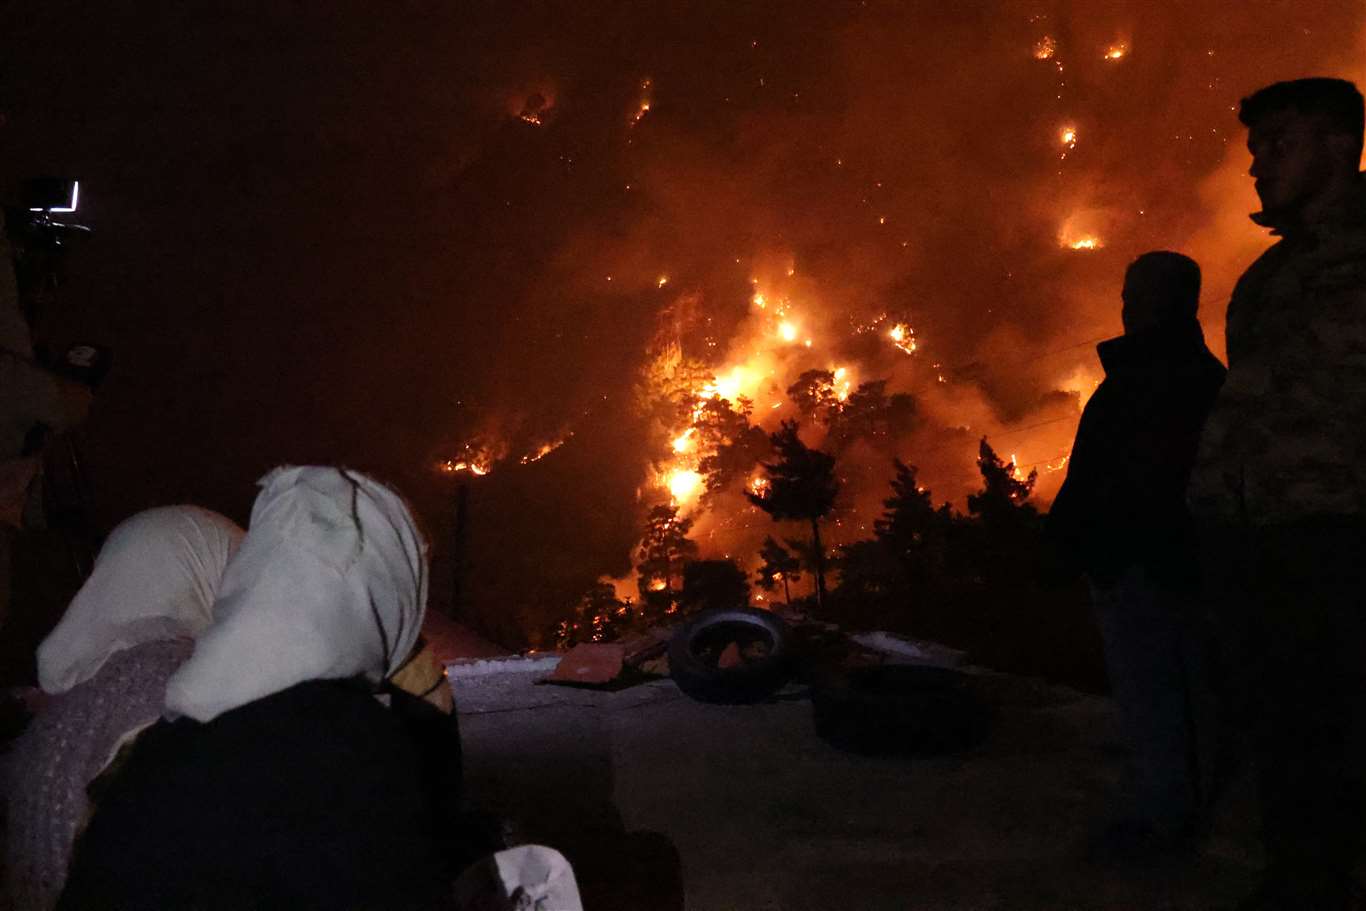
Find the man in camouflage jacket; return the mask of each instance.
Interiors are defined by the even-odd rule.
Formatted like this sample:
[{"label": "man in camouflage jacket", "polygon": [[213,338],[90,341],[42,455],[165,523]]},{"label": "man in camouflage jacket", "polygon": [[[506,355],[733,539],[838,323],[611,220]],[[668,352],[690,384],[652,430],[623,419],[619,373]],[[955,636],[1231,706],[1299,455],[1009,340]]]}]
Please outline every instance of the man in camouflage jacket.
[{"label": "man in camouflage jacket", "polygon": [[1353,908],[1351,873],[1362,841],[1366,671],[1366,180],[1358,171],[1362,150],[1363,100],[1355,85],[1336,79],[1307,79],[1272,85],[1243,100],[1239,117],[1248,128],[1251,171],[1264,210],[1252,217],[1281,238],[1242,275],[1229,304],[1226,323],[1227,378],[1206,425],[1188,495],[1193,513],[1206,529],[1209,593],[1228,608],[1228,666],[1248,669],[1238,693],[1252,735],[1259,773],[1267,867],[1263,886],[1245,908]]}]

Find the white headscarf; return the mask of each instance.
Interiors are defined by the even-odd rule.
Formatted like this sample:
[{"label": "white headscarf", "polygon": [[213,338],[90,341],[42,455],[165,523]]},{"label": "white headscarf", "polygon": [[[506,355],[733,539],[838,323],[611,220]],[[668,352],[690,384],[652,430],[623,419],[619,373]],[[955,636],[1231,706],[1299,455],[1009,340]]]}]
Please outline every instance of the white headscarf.
[{"label": "white headscarf", "polygon": [[227,711],[309,680],[348,678],[361,675],[376,683],[400,669],[417,640],[426,606],[428,577],[425,543],[402,498],[388,488],[357,472],[331,467],[281,467],[264,476],[242,547],[225,573],[214,609],[214,624],[197,639],[194,655],[173,675],[167,686],[166,709],[206,722]]},{"label": "white headscarf", "polygon": [[89,577],[73,599],[61,621],[37,649],[39,685],[50,694],[62,693],[93,677],[114,653],[151,641],[179,637],[193,637],[209,625],[213,603],[224,568],[242,539],[243,531],[227,517],[199,507],[185,505],[157,508],[135,514],[114,529],[102,547]]}]

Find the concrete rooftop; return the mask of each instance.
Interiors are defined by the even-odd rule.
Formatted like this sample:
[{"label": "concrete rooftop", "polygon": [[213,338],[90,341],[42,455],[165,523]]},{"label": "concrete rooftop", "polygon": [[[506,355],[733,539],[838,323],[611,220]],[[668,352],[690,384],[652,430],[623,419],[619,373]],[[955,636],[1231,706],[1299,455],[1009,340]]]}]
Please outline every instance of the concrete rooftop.
[{"label": "concrete rooftop", "polygon": [[556,846],[574,862],[587,908],[683,908],[691,911],[861,909],[1060,911],[1064,909],[1202,909],[1232,907],[1255,885],[1260,864],[1250,783],[1245,778],[1232,790],[1210,840],[1188,861],[1121,867],[1087,862],[1088,839],[1113,814],[1124,765],[1112,702],[1024,678],[987,674],[981,682],[1000,712],[989,740],[965,755],[928,759],[874,759],[840,752],[817,737],[804,689],[793,685],[766,705],[718,706],[693,702],[666,679],[608,692],[536,684],[548,673],[543,660],[537,669],[509,670],[452,679],[464,734],[468,793],[484,807],[515,820],[523,839]]}]

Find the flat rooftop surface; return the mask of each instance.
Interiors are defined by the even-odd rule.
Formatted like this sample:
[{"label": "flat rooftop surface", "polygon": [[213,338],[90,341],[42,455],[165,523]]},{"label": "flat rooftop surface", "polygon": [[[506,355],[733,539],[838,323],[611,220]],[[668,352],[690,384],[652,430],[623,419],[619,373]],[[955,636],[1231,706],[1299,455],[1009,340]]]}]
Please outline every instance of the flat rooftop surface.
[{"label": "flat rooftop surface", "polygon": [[549,672],[542,662],[498,662],[505,670],[452,679],[462,723],[469,794],[479,805],[515,821],[521,840],[556,846],[574,862],[587,908],[684,908],[694,911],[860,909],[1059,911],[1071,909],[1230,909],[1255,886],[1260,868],[1252,785],[1245,774],[1225,799],[1214,831],[1197,852],[1179,862],[1107,864],[1087,859],[1091,838],[1118,811],[1126,761],[1111,701],[1023,678],[984,673],[984,688],[999,712],[988,740],[964,754],[926,759],[869,758],[840,751],[817,736],[805,688],[792,685],[766,704],[721,707],[694,702],[667,679],[609,692],[537,684]]}]

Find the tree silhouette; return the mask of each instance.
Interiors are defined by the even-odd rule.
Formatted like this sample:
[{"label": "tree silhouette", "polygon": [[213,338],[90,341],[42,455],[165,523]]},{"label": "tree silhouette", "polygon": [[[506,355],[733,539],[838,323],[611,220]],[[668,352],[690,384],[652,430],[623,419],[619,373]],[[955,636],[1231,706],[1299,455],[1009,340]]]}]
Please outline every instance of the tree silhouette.
[{"label": "tree silhouette", "polygon": [[741,608],[748,606],[750,589],[745,572],[732,560],[699,560],[688,563],[684,569],[682,589],[678,597],[680,608],[685,614],[707,609]]},{"label": "tree silhouette", "polygon": [[685,563],[697,555],[697,544],[686,537],[693,524],[693,519],[678,518],[676,506],[661,505],[653,508],[648,516],[645,532],[637,551],[637,582],[642,604],[644,619],[657,619],[664,614],[670,613],[675,603],[677,591],[675,580],[681,582]]},{"label": "tree silhouette", "polygon": [[820,536],[820,520],[830,512],[839,490],[839,484],[834,474],[835,459],[827,453],[807,447],[798,436],[799,424],[795,421],[783,421],[779,430],[771,435],[770,441],[777,457],[774,461],[761,463],[767,474],[768,485],[758,493],[746,491],[746,496],[755,505],[769,514],[775,521],[797,520],[810,522],[812,535],[813,571],[816,581],[817,606],[823,605],[825,597],[824,552]]},{"label": "tree silhouette", "polygon": [[967,497],[968,514],[979,517],[988,524],[1000,521],[1011,521],[1017,517],[1036,517],[1037,513],[1032,504],[1026,503],[1037,481],[1037,470],[1032,470],[1026,479],[1021,480],[1016,477],[1016,467],[1013,461],[1008,463],[1001,461],[984,437],[980,440],[978,465],[984,484],[982,489]]},{"label": "tree silhouette", "polygon": [[763,562],[756,574],[758,585],[766,591],[774,591],[778,581],[782,581],[785,603],[790,603],[790,590],[789,583],[799,581],[801,576],[799,560],[771,536],[767,536],[759,552]]}]

